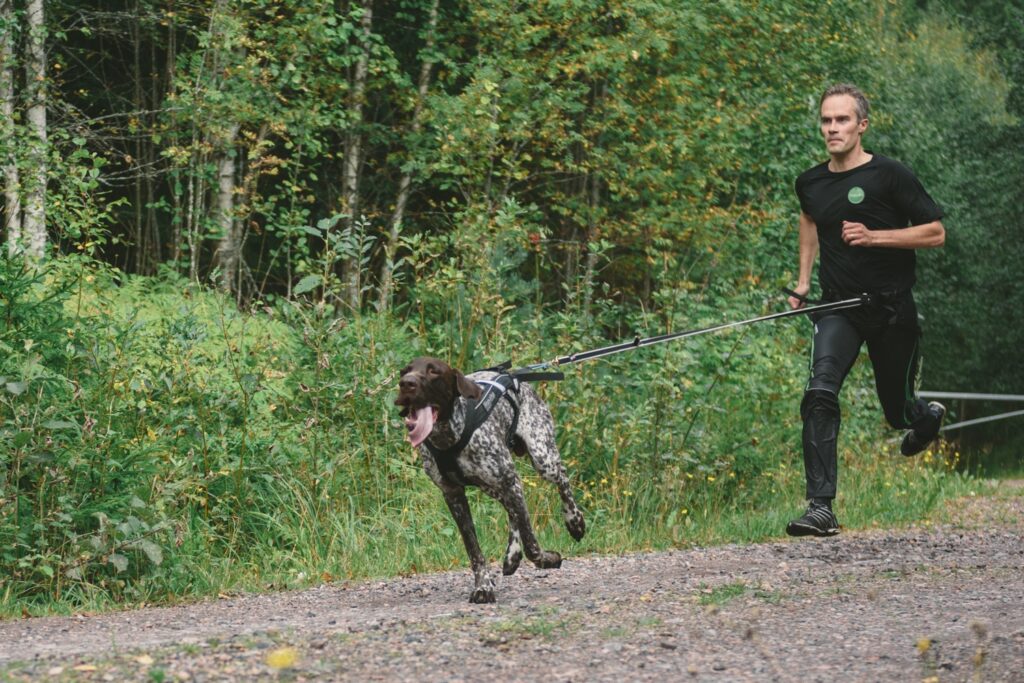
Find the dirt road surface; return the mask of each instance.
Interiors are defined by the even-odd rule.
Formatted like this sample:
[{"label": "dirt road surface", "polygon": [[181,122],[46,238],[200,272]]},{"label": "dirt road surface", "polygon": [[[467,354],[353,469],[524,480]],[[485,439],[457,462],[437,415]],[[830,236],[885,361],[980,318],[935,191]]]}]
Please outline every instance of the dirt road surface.
[{"label": "dirt road surface", "polygon": [[193,681],[279,680],[462,681],[1024,681],[1024,492],[1019,483],[1002,483],[996,496],[958,500],[941,522],[898,530],[845,531],[835,538],[790,540],[611,557],[568,557],[560,570],[537,570],[524,564],[517,575],[499,580],[497,605],[469,605],[469,570],[361,583],[333,584],[304,591],[238,597],[169,608],[153,608],[93,616],[0,621],[0,680]]}]

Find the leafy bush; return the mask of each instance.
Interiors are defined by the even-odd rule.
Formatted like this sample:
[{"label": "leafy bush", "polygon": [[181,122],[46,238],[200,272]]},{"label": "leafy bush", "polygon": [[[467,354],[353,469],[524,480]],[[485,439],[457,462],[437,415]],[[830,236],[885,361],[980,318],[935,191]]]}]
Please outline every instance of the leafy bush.
[{"label": "leafy bush", "polygon": [[[170,273],[158,278],[130,277],[82,260],[64,260],[36,274],[3,262],[2,410],[3,478],[0,536],[5,608],[157,601],[247,587],[298,585],[327,578],[378,575],[463,565],[461,546],[435,487],[422,475],[391,404],[396,371],[412,355],[428,352],[452,359],[465,352],[460,335],[428,334],[418,340],[408,325],[388,315],[341,316],[325,302],[285,303],[239,312],[226,295],[199,289]],[[580,551],[611,551],[773,535],[802,497],[798,407],[807,348],[805,322],[791,319],[649,348],[567,368],[567,380],[538,386],[555,411],[560,448],[591,524]],[[604,303],[588,318],[521,305],[530,292],[500,287],[505,260],[478,254],[493,270],[471,291],[480,307],[504,300],[499,310],[461,319],[461,329],[476,342],[468,369],[513,356],[517,365],[602,343],[629,330],[645,335],[751,317],[778,304],[754,292],[729,301],[708,291],[659,296],[665,308],[640,316]],[[868,489],[894,477],[928,487],[929,501],[942,492],[944,467],[877,464],[879,412],[864,375],[847,392],[843,476]],[[567,543],[555,494],[524,466],[522,472],[542,542],[560,548]],[[475,495],[482,538],[492,556],[502,551],[504,517],[485,496]],[[454,320],[465,302],[437,298],[437,316]],[[463,274],[430,286],[456,291]]]}]

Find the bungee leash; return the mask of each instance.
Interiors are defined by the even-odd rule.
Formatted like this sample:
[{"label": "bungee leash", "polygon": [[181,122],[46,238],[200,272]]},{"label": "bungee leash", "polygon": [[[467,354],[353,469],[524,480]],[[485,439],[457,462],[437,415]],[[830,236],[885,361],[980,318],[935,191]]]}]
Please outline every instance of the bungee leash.
[{"label": "bungee leash", "polygon": [[[525,377],[561,366],[581,362],[688,337],[692,337],[756,323],[800,315],[854,308],[868,304],[872,298],[867,294],[838,301],[823,303],[798,294],[785,288],[785,293],[805,303],[812,303],[812,305],[734,322],[642,338],[638,335],[631,341],[559,357],[551,361],[530,365],[523,368],[511,371],[512,375]],[[544,377],[544,379],[556,379],[553,377]]]},{"label": "bungee leash", "polygon": [[[564,373],[556,369],[560,366],[581,362],[653,345],[756,323],[793,316],[855,308],[870,304],[874,298],[868,293],[839,301],[825,302],[799,294],[791,289],[783,288],[785,294],[805,304],[803,307],[734,322],[642,338],[638,335],[631,341],[562,356],[550,361],[513,369],[510,360],[488,370],[507,375],[519,381],[555,381],[564,379]],[[923,398],[972,399],[1003,401],[1024,401],[1024,395],[929,392],[923,391],[918,394]],[[1012,417],[1024,416],[1024,410],[1015,410],[1001,414],[977,418],[943,426],[943,432],[974,425]]]}]

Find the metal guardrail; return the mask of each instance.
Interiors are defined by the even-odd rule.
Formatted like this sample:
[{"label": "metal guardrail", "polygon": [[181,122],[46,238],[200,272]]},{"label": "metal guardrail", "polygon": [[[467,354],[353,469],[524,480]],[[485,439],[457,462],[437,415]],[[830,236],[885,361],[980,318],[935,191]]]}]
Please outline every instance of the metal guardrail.
[{"label": "metal guardrail", "polygon": [[[1024,395],[996,394],[921,391],[917,393],[921,398],[932,399],[1006,401],[1011,402],[1024,402]],[[1017,410],[1008,412],[964,421],[942,427],[941,432],[1018,416],[1024,415],[1024,410]]]},{"label": "metal guardrail", "polygon": [[918,395],[923,398],[950,399],[979,400],[1004,401],[1013,401],[1024,402],[1024,395],[994,394],[945,392],[919,391]]}]

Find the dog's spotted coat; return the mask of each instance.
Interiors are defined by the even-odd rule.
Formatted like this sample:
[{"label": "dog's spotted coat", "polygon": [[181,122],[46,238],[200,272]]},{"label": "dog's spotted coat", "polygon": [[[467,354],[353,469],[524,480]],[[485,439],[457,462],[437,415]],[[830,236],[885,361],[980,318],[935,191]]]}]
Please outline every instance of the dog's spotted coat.
[{"label": "dog's spotted coat", "polygon": [[[459,477],[446,477],[428,448],[427,442],[440,451],[458,442],[465,421],[466,399],[479,399],[482,389],[473,380],[489,380],[497,375],[493,372],[478,372],[466,376],[437,358],[416,358],[401,371],[398,397],[395,401],[408,423],[414,414],[426,408],[435,410],[435,419],[425,441],[417,446],[426,473],[440,489],[459,530],[471,562],[475,585],[469,601],[477,603],[495,602],[495,582],[478,542],[463,484],[475,485],[500,502],[508,513],[509,525],[508,547],[503,562],[503,573],[511,576],[517,569],[524,554],[537,568],[558,568],[563,560],[558,552],[542,550],[532,528],[525,502],[522,483],[515,469],[508,443],[508,433],[513,421],[513,409],[507,400],[500,399],[487,420],[477,430],[455,461]],[[556,444],[553,419],[548,408],[527,383],[520,383],[517,390],[509,389],[511,398],[518,403],[520,412],[511,447],[519,456],[528,454],[535,469],[542,478],[556,485],[560,494],[566,527],[573,538],[579,540],[585,533],[584,518],[574,499]]]}]

